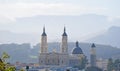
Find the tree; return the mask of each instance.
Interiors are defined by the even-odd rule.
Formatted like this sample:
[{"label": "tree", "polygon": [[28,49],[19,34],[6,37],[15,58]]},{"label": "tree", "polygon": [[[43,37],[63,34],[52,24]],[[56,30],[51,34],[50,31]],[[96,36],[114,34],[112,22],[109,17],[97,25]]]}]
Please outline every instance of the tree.
[{"label": "tree", "polygon": [[5,71],[15,71],[16,70],[15,67],[12,67],[10,66],[6,68]]},{"label": "tree", "polygon": [[114,59],[110,58],[109,57],[107,67],[107,71],[111,71],[114,70],[114,65],[113,60]]},{"label": "tree", "polygon": [[[11,58],[10,57],[6,52],[3,52],[2,56],[0,58],[0,71],[16,71],[16,68],[15,67],[10,65],[10,63],[7,63],[7,59]],[[23,69],[19,70],[22,71],[26,71]]]},{"label": "tree", "polygon": [[2,61],[7,62],[6,60],[10,58],[10,56],[5,52],[3,52],[2,57],[1,56]]},{"label": "tree", "polygon": [[114,66],[114,68],[116,71],[120,69],[120,59],[116,59],[113,64]]},{"label": "tree", "polygon": [[85,69],[86,65],[88,61],[86,57],[85,57],[81,58],[81,59],[79,64],[74,66],[74,68],[78,68],[80,70]]},{"label": "tree", "polygon": [[0,71],[5,71],[5,65],[0,58]]},{"label": "tree", "polygon": [[6,53],[5,52],[1,55],[3,56],[0,58],[0,71],[15,71],[15,67],[10,65],[10,64],[7,63],[7,59],[11,57]]},{"label": "tree", "polygon": [[24,69],[20,69],[20,71],[26,71]]}]

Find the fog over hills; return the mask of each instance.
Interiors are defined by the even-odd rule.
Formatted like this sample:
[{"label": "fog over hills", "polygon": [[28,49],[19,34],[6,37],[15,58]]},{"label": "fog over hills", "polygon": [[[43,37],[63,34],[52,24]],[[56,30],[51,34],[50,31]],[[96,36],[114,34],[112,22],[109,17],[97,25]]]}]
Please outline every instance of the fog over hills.
[{"label": "fog over hills", "polygon": [[106,30],[106,32],[102,34],[92,38],[86,41],[90,42],[94,42],[99,44],[103,44],[112,45],[112,46],[120,48],[120,38],[119,40],[120,32],[120,27],[112,26],[114,27],[109,28],[107,32]]},{"label": "fog over hills", "polygon": [[[7,31],[0,31],[0,35],[1,33],[0,38],[0,42],[1,44],[10,43],[19,43],[17,44],[26,43],[31,43],[32,46],[34,43],[34,45],[39,42],[40,42],[40,39],[41,35],[39,34],[26,34],[28,33],[25,34],[15,33]],[[92,42],[99,44],[107,45],[111,45],[111,46],[120,48],[120,43],[119,45],[120,41],[119,39],[120,33],[119,34],[120,30],[120,27],[118,27],[114,26],[110,28],[105,32],[92,38],[86,40],[85,42],[90,43],[94,43]],[[55,41],[58,42],[62,42],[60,41]],[[82,42],[82,41],[78,39],[78,40]]]},{"label": "fog over hills", "polygon": [[12,43],[19,43],[17,44],[25,43],[29,43],[34,44],[40,41],[37,39],[40,38],[40,35],[38,34],[24,33],[16,33],[8,31],[0,31],[0,42],[1,44]]},{"label": "fog over hills", "polygon": [[[0,42],[1,44],[10,43],[27,43],[36,44],[40,42],[40,38],[42,31],[43,26],[45,23],[46,27],[46,32],[48,35],[48,41],[51,42],[60,42],[61,40],[61,35],[63,32],[63,24],[66,24],[66,27],[69,38],[69,42],[78,40],[82,42],[92,43],[94,42],[100,44],[110,45],[116,47],[120,47],[119,42],[119,27],[115,27],[114,25],[116,25],[116,26],[120,24],[120,19],[118,18],[111,18],[107,16],[102,15],[90,14],[86,14],[82,15],[78,15],[74,16],[68,15],[40,15],[28,17],[17,18],[13,24],[9,24],[11,23],[4,25],[2,23],[2,26],[10,25],[7,27],[5,27],[6,31],[3,29],[2,29],[3,27],[0,26]],[[101,31],[105,32],[103,33],[99,32]],[[108,31],[105,30],[107,29]],[[35,32],[37,33],[32,33]],[[96,35],[97,33],[97,37]],[[54,30],[55,29],[57,30]],[[20,32],[22,33],[19,33]]]},{"label": "fog over hills", "polygon": [[[116,25],[120,23],[120,19],[108,19],[108,17],[106,16],[91,14],[86,14],[88,15],[72,16],[41,16],[43,15],[30,17],[21,18],[17,18],[15,24],[13,24],[5,29],[8,31],[2,30],[1,29],[2,27],[0,26],[0,56],[4,51],[6,52],[11,56],[10,61],[10,62],[14,62],[18,61],[23,62],[38,62],[38,58],[40,50],[40,44],[36,44],[40,42],[40,38],[42,33],[43,24],[46,24],[46,26],[50,26],[46,28],[46,32],[48,35],[48,41],[51,43],[48,43],[49,51],[50,52],[54,51],[52,50],[54,49],[58,52],[60,52],[60,44],[59,44],[61,41],[61,35],[63,32],[63,24],[67,23],[67,30],[69,46],[69,52],[70,54],[75,46],[75,41],[77,41],[77,39],[80,43],[80,46],[83,50],[84,54],[88,57],[89,60],[90,53],[90,49],[91,43],[95,43],[96,45],[97,54],[97,58],[120,58],[119,53],[120,55],[120,42],[119,38],[120,34],[120,27],[116,26],[113,26],[113,24]],[[107,29],[107,31],[104,30],[102,33],[98,33],[97,35],[92,33],[95,32],[100,32],[98,31],[103,29]],[[17,32],[18,30],[26,32],[22,33]],[[34,31],[38,32],[36,33],[30,33]],[[91,35],[92,37],[92,38],[90,37]],[[27,31],[29,30],[30,32]],[[46,20],[47,18],[47,22]],[[62,24],[62,28],[61,26]],[[102,54],[101,52],[102,50]],[[72,25],[69,25],[70,24]],[[27,32],[29,33],[26,33]],[[116,48],[117,47],[119,48]]]}]

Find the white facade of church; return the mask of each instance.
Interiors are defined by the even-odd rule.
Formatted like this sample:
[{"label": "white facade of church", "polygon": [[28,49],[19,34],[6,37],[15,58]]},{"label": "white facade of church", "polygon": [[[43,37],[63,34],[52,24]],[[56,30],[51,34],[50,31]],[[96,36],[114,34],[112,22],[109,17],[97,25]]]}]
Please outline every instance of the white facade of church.
[{"label": "white facade of church", "polygon": [[47,34],[45,32],[45,27],[43,28],[43,32],[41,36],[41,44],[40,49],[39,62],[40,66],[74,66],[79,64],[82,57],[83,59],[85,57],[83,53],[81,47],[80,49],[79,44],[80,43],[76,42],[76,48],[73,49],[72,54],[69,54],[68,51],[68,47],[69,49],[68,44],[68,37],[66,32],[66,28],[64,26],[64,32],[62,36],[62,40],[60,50],[61,48],[61,52],[50,52],[49,54],[48,49],[47,38]]}]

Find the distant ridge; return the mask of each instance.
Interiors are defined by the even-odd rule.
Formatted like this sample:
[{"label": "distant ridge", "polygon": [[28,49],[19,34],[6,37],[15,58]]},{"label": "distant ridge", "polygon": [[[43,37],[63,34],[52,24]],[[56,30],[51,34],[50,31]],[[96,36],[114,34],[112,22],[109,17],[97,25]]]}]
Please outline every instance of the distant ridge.
[{"label": "distant ridge", "polygon": [[120,36],[120,27],[114,26],[112,26],[112,27],[107,30],[109,31],[106,31],[106,32],[102,34],[92,38],[86,41],[91,42],[95,42],[99,44],[103,44],[106,45],[104,44],[115,46],[113,47],[117,47],[120,48],[120,38],[119,40]]},{"label": "distant ridge", "polygon": [[[26,43],[22,44],[17,44],[14,43],[10,44],[0,44],[0,54],[1,56],[4,51],[8,53],[9,54],[11,58],[9,60],[10,62],[15,63],[17,61],[24,63],[29,63],[33,62],[36,63],[38,62],[38,58],[40,50],[40,44],[37,44],[31,48],[30,44]],[[94,44],[96,45],[97,58],[104,58],[102,59],[111,58],[113,57],[114,58],[120,58],[119,53],[120,55],[120,49],[118,48],[117,48],[107,45]],[[81,43],[79,44],[80,46],[83,51],[83,52],[87,57],[89,60],[90,53],[91,43]],[[55,42],[56,43],[48,43],[49,51],[50,52],[54,51],[52,50],[55,49],[56,49],[57,52],[61,52],[59,51],[60,47],[60,44]],[[73,48],[75,48],[75,43],[73,42],[69,42],[68,47],[69,45],[69,50],[68,50],[71,55]]]},{"label": "distant ridge", "polygon": [[[22,28],[26,30],[22,30],[27,32],[28,32],[29,29],[30,33],[15,33],[13,28],[13,30],[8,29],[10,30],[8,31],[0,31],[0,44],[7,43],[31,43],[33,45],[40,42],[40,39],[39,39],[42,32],[43,23],[48,25],[45,25],[50,27],[47,27],[46,31],[47,33],[47,29],[51,29],[47,34],[49,35],[48,39],[50,39],[47,41],[56,41],[57,43],[56,39],[58,40],[60,39],[61,41],[61,35],[62,31],[58,31],[63,29],[63,27],[61,28],[61,24],[62,22],[62,27],[64,25],[63,24],[67,24],[69,30],[67,30],[68,34],[69,37],[70,35],[69,41],[73,41],[78,40],[82,41],[86,40],[87,43],[92,42],[100,44],[109,45],[120,48],[120,42],[119,38],[120,34],[119,35],[120,29],[119,31],[120,27],[112,26],[114,27],[109,28],[110,26],[120,24],[120,18],[115,18],[111,19],[110,20],[108,16],[92,14],[85,14],[81,15],[39,15],[28,17],[16,18],[16,20],[15,24],[17,24],[17,26],[11,26],[11,28],[13,27],[17,28],[16,29],[16,32],[18,32],[17,30]],[[109,29],[103,34],[98,33],[97,35],[99,36],[94,35],[97,34],[94,32],[98,32],[105,29]],[[33,24],[35,29],[36,30],[31,29],[33,26]],[[38,32],[36,33],[32,33],[32,30],[35,32]],[[55,32],[52,30],[56,29]],[[24,27],[21,26],[25,25],[24,26]],[[75,32],[78,31],[80,32]],[[94,33],[96,34],[91,34]],[[72,25],[69,25],[70,24]],[[57,30],[58,29],[60,30]],[[99,34],[101,35],[98,35]],[[94,37],[95,36],[97,37]],[[57,38],[54,38],[55,37]]]}]

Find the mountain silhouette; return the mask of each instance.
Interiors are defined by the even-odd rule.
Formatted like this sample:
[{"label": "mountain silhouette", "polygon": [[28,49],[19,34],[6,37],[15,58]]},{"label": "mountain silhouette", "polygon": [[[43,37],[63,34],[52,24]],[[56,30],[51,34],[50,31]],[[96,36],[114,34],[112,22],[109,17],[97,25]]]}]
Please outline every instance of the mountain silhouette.
[{"label": "mountain silhouette", "polygon": [[92,38],[86,41],[90,42],[94,42],[99,44],[103,44],[112,45],[112,46],[120,48],[120,38],[119,40],[120,32],[120,27],[113,26],[110,28],[105,32],[104,33]]}]

